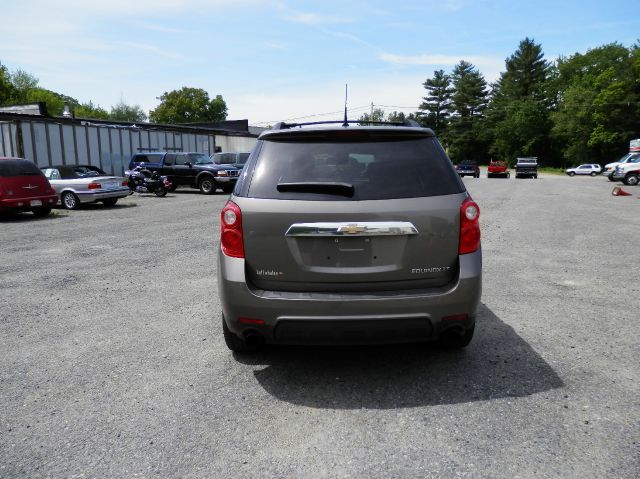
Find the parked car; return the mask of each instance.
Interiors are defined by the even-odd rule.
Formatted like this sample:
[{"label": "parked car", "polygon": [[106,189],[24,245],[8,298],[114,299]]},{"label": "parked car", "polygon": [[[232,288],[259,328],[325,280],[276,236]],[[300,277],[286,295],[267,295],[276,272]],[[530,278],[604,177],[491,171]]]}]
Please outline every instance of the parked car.
[{"label": "parked car", "polygon": [[148,170],[167,177],[172,185],[172,191],[181,185],[199,189],[203,194],[214,194],[218,188],[227,193],[231,193],[241,170],[233,165],[218,165],[207,154],[196,152],[144,152],[133,155],[129,165],[129,170],[133,170],[137,166],[142,165]]},{"label": "parked car", "polygon": [[586,175],[595,176],[602,172],[602,167],[598,164],[583,164],[576,167],[566,169],[565,172],[568,176],[582,175]]},{"label": "parked car", "polygon": [[101,202],[106,206],[114,206],[118,200],[129,195],[130,191],[125,178],[106,174],[102,169],[89,165],[56,165],[42,168],[44,174],[54,188],[63,207],[72,210],[77,209],[82,204]]},{"label": "parked car", "polygon": [[211,156],[215,164],[220,165],[232,165],[240,169],[242,169],[246,163],[250,155],[250,152],[225,152],[223,153],[216,153]]},{"label": "parked car", "polygon": [[627,162],[617,165],[611,177],[615,181],[623,181],[624,184],[629,185],[638,185],[640,178],[640,155],[630,159]]},{"label": "parked car", "polygon": [[491,161],[488,166],[487,178],[498,177],[509,178],[510,174],[507,163],[504,161]]},{"label": "parked car", "polygon": [[460,348],[471,342],[481,291],[481,259],[479,209],[467,191],[433,132],[408,119],[405,126],[341,126],[334,123],[316,126],[278,124],[260,135],[254,155],[221,213],[218,264],[218,292],[223,313],[222,328],[227,347],[236,352],[251,350],[262,343],[295,344],[345,344],[424,341],[440,339],[446,344]]},{"label": "parked car", "polygon": [[603,170],[603,175],[607,177],[611,181],[617,181],[613,178],[613,174],[617,166],[631,162],[635,162],[640,156],[640,139],[635,139],[630,141],[629,146],[629,152],[615,162],[610,163],[606,164]]},{"label": "parked car", "polygon": [[457,164],[455,168],[461,178],[467,175],[472,177],[479,178],[480,176],[480,169],[477,162],[472,160],[465,160]]},{"label": "parked car", "polygon": [[0,212],[11,212],[30,211],[37,216],[47,216],[56,202],[57,196],[50,184],[37,166],[32,162],[26,159],[10,157],[0,157]]},{"label": "parked car", "polygon": [[518,158],[515,167],[515,178],[531,177],[537,179],[538,175],[537,168],[538,166],[536,157],[521,157],[523,158]]}]

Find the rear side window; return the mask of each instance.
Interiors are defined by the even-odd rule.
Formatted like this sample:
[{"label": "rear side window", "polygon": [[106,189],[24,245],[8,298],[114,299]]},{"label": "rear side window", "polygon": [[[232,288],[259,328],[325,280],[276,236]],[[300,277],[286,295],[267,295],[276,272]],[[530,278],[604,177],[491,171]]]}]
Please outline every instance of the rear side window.
[{"label": "rear side window", "polygon": [[250,155],[250,153],[239,153],[238,156],[238,164],[240,164],[244,165],[247,161]]},{"label": "rear side window", "polygon": [[33,163],[27,160],[12,159],[10,160],[0,160],[0,176],[6,177],[27,176],[42,176],[43,174],[41,170]]},{"label": "rear side window", "polygon": [[[264,141],[249,185],[248,196],[257,198],[276,199],[330,200],[342,201],[349,200],[375,200],[435,196],[464,192],[464,188],[446,156],[434,138],[424,138],[406,138],[349,142],[328,142]],[[304,183],[337,183],[353,186],[347,190],[353,194],[339,194],[327,193],[311,188],[305,192]],[[302,186],[293,192],[281,185],[298,183]]]},{"label": "rear side window", "polygon": [[163,154],[136,154],[132,160],[132,162],[143,163],[160,163],[162,160]]}]

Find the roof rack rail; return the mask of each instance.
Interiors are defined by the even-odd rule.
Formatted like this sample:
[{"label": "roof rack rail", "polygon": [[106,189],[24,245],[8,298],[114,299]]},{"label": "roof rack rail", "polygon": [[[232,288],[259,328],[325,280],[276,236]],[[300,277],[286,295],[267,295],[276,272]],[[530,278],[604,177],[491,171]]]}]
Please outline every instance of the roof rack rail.
[{"label": "roof rack rail", "polygon": [[329,124],[341,124],[346,127],[350,124],[378,125],[400,126],[415,127],[421,127],[415,120],[410,119],[406,119],[402,122],[369,121],[350,120],[346,121],[342,120],[324,121],[297,123],[278,122],[273,125],[272,130],[281,130],[307,126]]}]

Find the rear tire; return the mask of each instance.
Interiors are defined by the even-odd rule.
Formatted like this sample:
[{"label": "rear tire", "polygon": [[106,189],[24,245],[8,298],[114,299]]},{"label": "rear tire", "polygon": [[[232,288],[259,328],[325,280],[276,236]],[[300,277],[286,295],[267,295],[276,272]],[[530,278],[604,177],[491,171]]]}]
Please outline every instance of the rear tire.
[{"label": "rear tire", "polygon": [[450,349],[458,349],[463,348],[469,345],[474,335],[475,325],[468,329],[461,335],[445,335],[441,336],[440,340],[440,344],[444,347]]},{"label": "rear tire", "polygon": [[110,198],[112,199],[108,199],[102,200],[102,204],[103,203],[105,207],[114,207],[118,200],[118,198]]},{"label": "rear tire", "polygon": [[33,214],[37,217],[45,217],[49,215],[52,209],[50,206],[44,206],[32,210]]},{"label": "rear tire", "polygon": [[249,347],[244,339],[241,338],[229,330],[224,317],[222,319],[222,326],[225,343],[228,349],[236,353],[246,353],[251,352],[257,349],[254,347]]},{"label": "rear tire", "polygon": [[590,176],[594,177],[598,174],[594,171],[592,171],[590,174]]},{"label": "rear tire", "polygon": [[61,195],[61,204],[65,209],[74,210],[78,208],[80,204],[79,198],[75,194],[71,192],[67,191]]},{"label": "rear tire", "polygon": [[568,176],[572,177],[575,176],[575,172],[571,171],[573,172],[569,172],[568,175]]},{"label": "rear tire", "polygon": [[167,188],[161,186],[155,189],[154,194],[158,197],[163,197],[167,195],[168,189],[165,189]]},{"label": "rear tire", "polygon": [[199,181],[198,186],[201,192],[201,193],[209,195],[215,193],[216,189],[216,184],[214,179],[208,176],[205,176]]}]

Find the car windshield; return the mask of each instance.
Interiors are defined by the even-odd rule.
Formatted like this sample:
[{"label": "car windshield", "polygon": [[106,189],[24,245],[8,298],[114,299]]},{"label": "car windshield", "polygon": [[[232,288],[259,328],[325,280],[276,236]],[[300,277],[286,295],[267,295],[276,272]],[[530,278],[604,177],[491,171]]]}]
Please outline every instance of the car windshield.
[{"label": "car windshield", "polygon": [[216,153],[213,157],[213,161],[217,164],[235,164],[236,160],[236,154],[234,153]]},{"label": "car windshield", "polygon": [[43,174],[39,168],[35,164],[30,161],[22,159],[8,159],[6,160],[0,160],[0,176],[8,177],[21,176],[39,176]]},{"label": "car windshield", "polygon": [[249,188],[249,195],[256,198],[349,201],[390,199],[433,196],[459,193],[463,191],[460,181],[436,142],[431,138],[408,139],[400,138],[386,141],[339,142],[327,141],[264,141]]},{"label": "car windshield", "polygon": [[209,164],[213,164],[213,160],[207,155],[203,153],[190,153],[187,155],[192,164],[196,165]]},{"label": "car windshield", "polygon": [[250,155],[250,153],[240,153],[238,156],[238,163],[244,165],[247,161]]}]

